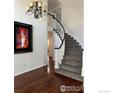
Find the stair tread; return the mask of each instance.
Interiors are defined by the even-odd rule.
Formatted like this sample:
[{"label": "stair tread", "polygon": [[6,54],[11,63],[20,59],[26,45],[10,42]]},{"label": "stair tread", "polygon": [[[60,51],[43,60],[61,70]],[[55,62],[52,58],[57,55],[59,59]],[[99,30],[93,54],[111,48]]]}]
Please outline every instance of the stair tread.
[{"label": "stair tread", "polygon": [[62,57],[65,59],[76,60],[81,60],[83,59],[77,56],[72,56],[74,57],[70,56],[66,56]]},{"label": "stair tread", "polygon": [[[70,50],[67,50],[65,53],[65,54],[67,54],[67,55],[73,55],[76,56],[78,54],[78,55],[82,55],[82,52],[81,51],[70,51]],[[75,55],[74,54],[75,54]]]},{"label": "stair tread", "polygon": [[77,43],[65,43],[65,46],[75,46],[75,47],[80,45]]},{"label": "stair tread", "polygon": [[82,54],[82,51],[65,51],[65,53],[76,53],[74,54],[78,53]]},{"label": "stair tread", "polygon": [[69,45],[65,45],[65,48],[76,49],[82,49],[80,45],[75,45],[71,44]]},{"label": "stair tread", "polygon": [[73,46],[65,46],[65,49],[70,50],[81,50],[82,51],[81,47],[77,46],[79,47]]},{"label": "stair tread", "polygon": [[78,42],[76,40],[72,39],[65,39],[65,42]]},{"label": "stair tread", "polygon": [[63,64],[71,66],[80,67],[82,67],[82,63],[77,61],[65,61],[67,60],[63,61]]},{"label": "stair tread", "polygon": [[65,49],[66,54],[68,52],[80,52],[81,54],[82,50],[78,49]]},{"label": "stair tread", "polygon": [[80,75],[76,74],[72,72],[61,69],[56,69],[55,72],[57,73],[65,76],[79,81],[83,81],[83,77]]},{"label": "stair tread", "polygon": [[[74,42],[72,42],[66,40],[65,43],[65,44],[74,43]],[[75,42],[75,43],[75,44],[79,44],[79,42]]]},{"label": "stair tread", "polygon": [[82,60],[70,60],[65,59],[61,60],[64,62],[65,61],[70,62],[68,61],[75,62],[81,62],[82,64]]},{"label": "stair tread", "polygon": [[76,61],[81,62],[83,60],[79,59],[74,59],[76,60],[72,59],[69,59],[65,58],[62,60],[66,61],[64,60],[69,61]]},{"label": "stair tread", "polygon": [[76,57],[74,56],[82,57],[82,55],[80,54],[76,55],[78,54],[65,54],[65,56],[67,56]]},{"label": "stair tread", "polygon": [[64,58],[71,59],[83,59],[79,56],[75,56],[77,55],[73,56],[69,55],[68,56],[64,56]]},{"label": "stair tread", "polygon": [[81,73],[81,67],[73,66],[68,65],[64,64],[63,65],[62,63],[61,68],[71,72],[76,73],[80,75]]},{"label": "stair tread", "polygon": [[75,49],[73,48],[77,49],[81,49],[81,46],[77,45],[65,45],[66,48],[72,48]]}]

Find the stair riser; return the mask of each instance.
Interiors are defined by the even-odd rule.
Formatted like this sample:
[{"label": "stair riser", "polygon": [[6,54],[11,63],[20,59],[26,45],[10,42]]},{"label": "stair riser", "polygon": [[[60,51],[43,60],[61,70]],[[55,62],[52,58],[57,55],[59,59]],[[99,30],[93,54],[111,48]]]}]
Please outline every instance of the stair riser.
[{"label": "stair riser", "polygon": [[[72,55],[70,56],[74,57],[74,55],[68,54],[70,53],[65,53],[65,55],[69,56]],[[82,57],[82,54],[77,54],[76,56],[81,57]],[[63,57],[64,59],[64,56]]]},{"label": "stair riser", "polygon": [[73,45],[69,44],[71,45],[65,45],[65,48],[70,48],[71,50],[71,48],[75,49],[79,49],[82,50],[81,47],[82,46],[77,45]]},{"label": "stair riser", "polygon": [[70,55],[74,55],[74,56],[78,55],[82,55],[84,53],[82,51],[78,50],[67,50],[66,49],[65,54]]},{"label": "stair riser", "polygon": [[81,64],[82,62],[82,60],[73,60],[67,59],[63,59],[62,62],[74,62],[72,63],[77,62]]},{"label": "stair riser", "polygon": [[68,37],[72,38],[71,35],[65,35],[65,37],[67,37],[70,38]]},{"label": "stair riser", "polygon": [[76,59],[68,58],[63,58],[63,60],[70,61],[75,61],[82,62],[82,59],[78,59],[74,58]]},{"label": "stair riser", "polygon": [[80,48],[81,50],[81,46],[72,44],[67,44],[69,45],[65,44],[65,47],[68,48]]},{"label": "stair riser", "polygon": [[83,67],[81,65],[69,64],[64,63],[64,65],[67,65],[77,67],[81,67],[79,68]]},{"label": "stair riser", "polygon": [[65,71],[66,70],[55,70],[56,73],[62,75],[66,76],[73,79],[77,80],[82,82],[83,81],[83,77],[80,76],[82,75],[79,75]]},{"label": "stair riser", "polygon": [[65,36],[65,39],[73,39],[74,41],[74,38],[69,36]]},{"label": "stair riser", "polygon": [[70,66],[70,68],[63,65],[60,67],[65,70],[79,74],[81,74],[81,68],[77,67],[79,68],[75,68],[73,67],[71,68]]},{"label": "stair riser", "polygon": [[65,51],[68,52],[72,52],[70,51],[77,52],[81,52],[83,50],[76,48],[78,49],[70,48],[66,48]]},{"label": "stair riser", "polygon": [[74,45],[80,46],[79,45],[79,43],[74,41],[75,42],[71,41],[73,42],[65,42],[65,45],[71,45],[69,44]]},{"label": "stair riser", "polygon": [[78,55],[82,55],[82,52],[80,51],[65,51],[65,54],[69,55],[74,54]]},{"label": "stair riser", "polygon": [[69,38],[70,39],[65,38],[66,42],[73,41],[77,42],[76,41],[76,40]]},{"label": "stair riser", "polygon": [[79,46],[79,43],[75,41],[70,40],[70,41],[65,40],[65,44],[73,44],[71,45],[75,44],[78,44]]},{"label": "stair riser", "polygon": [[81,62],[77,62],[65,61],[67,62],[63,62],[63,64],[71,66],[80,67],[82,67],[82,63]]},{"label": "stair riser", "polygon": [[73,54],[82,55],[82,52],[81,51],[71,50],[66,50],[65,54],[72,55]]},{"label": "stair riser", "polygon": [[[65,53],[65,56],[70,56],[74,57],[77,56],[81,58],[82,56],[82,54],[75,54]],[[63,57],[64,59],[64,56]]]},{"label": "stair riser", "polygon": [[[79,53],[82,54],[81,50],[73,50],[74,49],[66,50],[66,52],[65,53],[70,54],[70,53],[73,53],[74,54],[74,53],[77,53],[77,54]],[[74,52],[74,53],[73,52]]]},{"label": "stair riser", "polygon": [[65,39],[66,42],[68,42],[72,41],[73,43],[73,41],[76,42],[76,40],[72,39]]},{"label": "stair riser", "polygon": [[83,59],[78,56],[65,56],[62,58],[67,59],[79,60],[81,60]]},{"label": "stair riser", "polygon": [[69,48],[78,49],[82,50],[81,47],[82,46],[76,45],[71,44],[69,45],[65,45],[65,48]]},{"label": "stair riser", "polygon": [[71,37],[71,35],[65,34],[65,37]]}]

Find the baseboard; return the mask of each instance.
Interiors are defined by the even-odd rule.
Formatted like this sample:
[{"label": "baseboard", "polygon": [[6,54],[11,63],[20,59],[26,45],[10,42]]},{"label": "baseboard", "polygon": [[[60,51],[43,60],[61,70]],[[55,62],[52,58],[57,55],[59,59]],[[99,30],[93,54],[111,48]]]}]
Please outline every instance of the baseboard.
[{"label": "baseboard", "polygon": [[32,71],[39,68],[46,66],[47,64],[40,66],[30,69],[26,70],[27,71],[20,72],[14,75],[15,76],[16,76],[26,73],[30,71]]}]

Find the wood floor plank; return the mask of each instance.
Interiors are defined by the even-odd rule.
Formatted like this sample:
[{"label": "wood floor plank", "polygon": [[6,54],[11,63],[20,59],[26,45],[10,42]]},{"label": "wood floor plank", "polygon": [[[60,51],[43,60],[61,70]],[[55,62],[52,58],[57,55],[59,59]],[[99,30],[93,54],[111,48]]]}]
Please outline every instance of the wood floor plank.
[{"label": "wood floor plank", "polygon": [[[69,78],[58,74],[54,73],[54,60],[53,62],[51,57],[50,59],[50,72],[48,75],[47,70],[47,66],[45,66],[41,68],[39,68],[29,72],[23,74],[15,77],[14,80],[14,87],[15,93],[83,93],[83,87],[82,89],[83,83]],[[66,91],[64,92],[60,91],[60,88],[62,85],[67,86],[74,86],[79,88],[79,90],[77,91]]]}]

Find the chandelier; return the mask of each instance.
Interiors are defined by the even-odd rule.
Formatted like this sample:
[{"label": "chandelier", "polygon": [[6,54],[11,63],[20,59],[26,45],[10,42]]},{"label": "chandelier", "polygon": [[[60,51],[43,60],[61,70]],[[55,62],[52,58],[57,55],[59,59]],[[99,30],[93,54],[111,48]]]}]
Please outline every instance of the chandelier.
[{"label": "chandelier", "polygon": [[42,6],[42,1],[40,0],[32,0],[34,1],[30,2],[30,4],[27,8],[26,14],[29,15],[33,14],[35,16],[33,17],[37,19],[42,18],[44,12],[45,14],[46,10],[43,11]]}]

